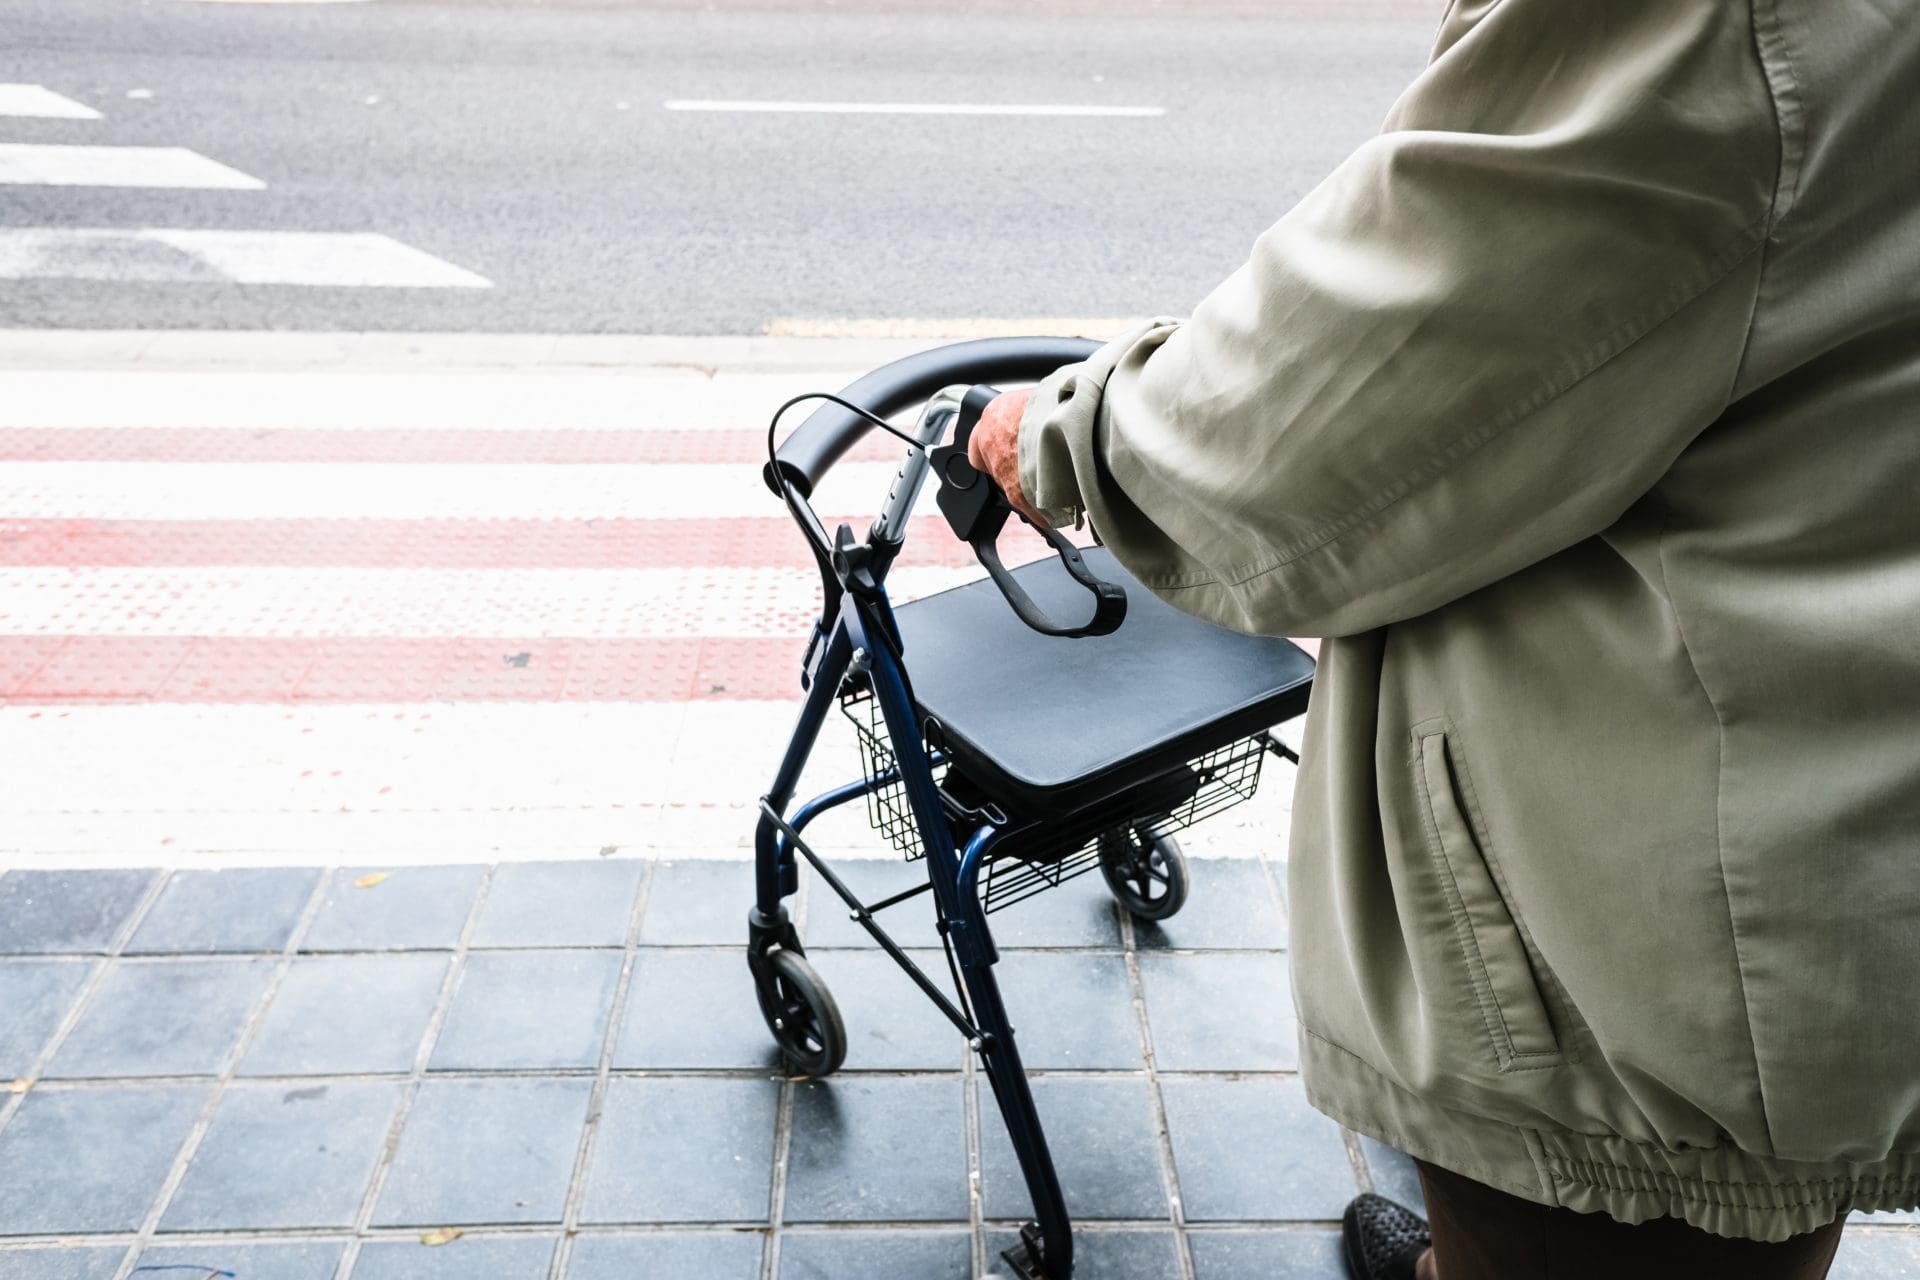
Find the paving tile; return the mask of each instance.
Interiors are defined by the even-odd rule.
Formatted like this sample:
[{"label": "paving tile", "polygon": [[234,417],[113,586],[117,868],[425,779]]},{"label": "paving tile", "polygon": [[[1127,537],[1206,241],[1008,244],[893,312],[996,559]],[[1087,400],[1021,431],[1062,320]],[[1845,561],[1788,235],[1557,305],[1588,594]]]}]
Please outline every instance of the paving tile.
[{"label": "paving tile", "polygon": [[[148,1248],[138,1259],[135,1276],[145,1276],[137,1267],[169,1268],[154,1274],[154,1280],[201,1280],[201,1275],[230,1273],[238,1280],[331,1280],[347,1245],[344,1240],[289,1243],[245,1243],[224,1241],[212,1244],[183,1244]],[[195,1270],[205,1267],[205,1271],[195,1275]]]},{"label": "paving tile", "polygon": [[90,962],[69,960],[0,960],[0,1081],[26,1075],[59,1026],[94,967]]},{"label": "paving tile", "polygon": [[158,875],[150,870],[14,870],[0,874],[0,954],[75,953],[106,953]]},{"label": "paving tile", "polygon": [[1829,1280],[1915,1280],[1920,1277],[1920,1233],[1908,1231],[1865,1232],[1854,1229],[1844,1233]]},{"label": "paving tile", "polygon": [[125,949],[130,953],[280,952],[286,946],[321,876],[318,868],[237,868],[175,871]]},{"label": "paving tile", "polygon": [[401,1072],[411,1069],[451,962],[445,954],[296,957],[283,979],[240,1066],[241,1075],[284,1075]]},{"label": "paving tile", "polygon": [[1096,869],[994,913],[989,918],[990,929],[1000,949],[1087,947],[1117,948],[1121,945],[1120,912],[1103,877]]},{"label": "paving tile", "polygon": [[[1173,1231],[1132,1230],[1126,1231],[1076,1231],[1074,1240],[1075,1266],[1073,1274],[1078,1280],[1163,1280],[1180,1275],[1177,1241]],[[987,1231],[988,1280],[1004,1280],[1013,1274],[1001,1256],[1018,1241],[1017,1232],[1005,1229]]]},{"label": "paving tile", "polygon": [[1289,1230],[1285,1231],[1222,1232],[1193,1231],[1188,1235],[1197,1280],[1347,1280],[1338,1232],[1326,1230]]},{"label": "paving tile", "polygon": [[396,868],[370,887],[357,887],[356,882],[372,874],[360,868],[340,868],[330,873],[323,903],[300,948],[308,952],[453,948],[463,930],[485,870],[478,866]]},{"label": "paving tile", "polygon": [[[879,948],[869,933],[849,917],[849,908],[812,869],[806,868],[806,908],[801,933],[810,954],[815,948]],[[924,862],[887,859],[847,859],[832,864],[836,874],[866,903],[874,903],[928,882]],[[942,943],[934,923],[935,904],[929,891],[879,913],[875,918],[903,949],[939,950]]]},{"label": "paving tile", "polygon": [[640,884],[649,864],[632,858],[589,861],[503,863],[497,870],[471,939],[471,946],[492,948],[623,946]]},{"label": "paving tile", "polygon": [[1123,955],[1028,952],[1004,952],[995,971],[1024,1066],[1030,1069],[1142,1069],[1143,1052],[1132,988]]},{"label": "paving tile", "polygon": [[46,1070],[48,1077],[180,1076],[218,1074],[224,1067],[268,985],[277,962],[263,957],[239,959],[115,960]]},{"label": "paving tile", "polygon": [[210,1127],[161,1221],[162,1231],[352,1227],[381,1153],[404,1088],[400,1083],[335,1081],[306,1084],[232,1085],[219,1101]]},{"label": "paving tile", "polygon": [[754,906],[755,888],[753,865],[731,859],[727,861],[664,861],[656,863],[647,893],[647,901],[638,940],[647,945],[746,946],[748,912]]},{"label": "paving tile", "polygon": [[1189,955],[1142,954],[1139,960],[1147,1014],[1158,1068],[1164,1071],[1258,1071],[1293,1070],[1297,1062],[1297,1034],[1286,958],[1278,953]]},{"label": "paving tile", "polygon": [[583,1234],[575,1240],[565,1280],[638,1280],[653,1277],[675,1280],[758,1280],[765,1244],[764,1230],[696,1233],[654,1233],[625,1236]]},{"label": "paving tile", "polygon": [[[1071,1215],[1076,1219],[1144,1219],[1165,1217],[1169,1211],[1162,1178],[1158,1130],[1148,1081],[1143,1077],[1048,1077],[1030,1081]],[[1031,1201],[990,1088],[983,1078],[977,1085],[980,1113],[984,1216],[995,1219],[1023,1219],[1032,1215]]]},{"label": "paving tile", "polygon": [[972,1265],[971,1237],[964,1231],[838,1231],[788,1232],[782,1236],[778,1280],[953,1280],[969,1277]]},{"label": "paving tile", "polygon": [[[891,957],[877,948],[809,952],[808,957],[833,994],[848,1030],[847,1070],[961,1070],[967,1053],[966,1040]],[[952,985],[944,955],[937,951],[917,951],[908,953],[940,988],[952,996]]]},{"label": "paving tile", "polygon": [[968,1212],[963,1081],[957,1076],[911,1078],[845,1076],[826,1081],[804,1081],[795,1087],[785,1210],[788,1221],[964,1221]]},{"label": "paving tile", "polygon": [[445,1245],[429,1246],[412,1239],[373,1241],[363,1244],[351,1274],[352,1280],[546,1280],[557,1241],[553,1237],[520,1235],[490,1237],[467,1235]]},{"label": "paving tile", "polygon": [[474,1080],[432,1079],[420,1086],[372,1220],[376,1226],[559,1222],[593,1082],[585,1079],[520,1079]]},{"label": "paving tile", "polygon": [[0,1235],[132,1231],[143,1220],[206,1100],[208,1085],[150,1085],[71,1090],[39,1088],[28,1094],[0,1135]]},{"label": "paving tile", "polygon": [[1163,1079],[1161,1086],[1187,1221],[1336,1220],[1358,1190],[1339,1126],[1310,1108],[1298,1078]]},{"label": "paving tile", "polygon": [[599,1064],[613,998],[623,964],[623,952],[611,950],[549,950],[470,953],[464,961],[445,1025],[432,1052],[430,1066],[436,1070],[594,1068]]},{"label": "paving tile", "polygon": [[43,1246],[24,1248],[0,1248],[0,1280],[112,1280],[127,1252],[126,1246],[115,1245],[106,1247]]},{"label": "paving tile", "polygon": [[1287,947],[1286,923],[1265,868],[1258,859],[1196,858],[1189,860],[1190,895],[1178,914],[1162,923],[1135,921],[1135,941],[1141,949],[1185,948],[1275,950]]},{"label": "paving tile", "polygon": [[1426,1211],[1423,1191],[1416,1166],[1410,1156],[1370,1137],[1359,1134],[1358,1139],[1375,1192],[1410,1208],[1423,1215]]},{"label": "paving tile", "polygon": [[[774,1070],[781,1056],[760,1013],[743,947],[722,950],[639,948],[613,1061],[616,1068],[741,1068]],[[843,994],[837,982],[833,989],[837,999]]]},{"label": "paving tile", "polygon": [[613,1079],[605,1098],[581,1216],[583,1221],[597,1223],[765,1221],[768,1213],[779,1084],[774,1079]]}]

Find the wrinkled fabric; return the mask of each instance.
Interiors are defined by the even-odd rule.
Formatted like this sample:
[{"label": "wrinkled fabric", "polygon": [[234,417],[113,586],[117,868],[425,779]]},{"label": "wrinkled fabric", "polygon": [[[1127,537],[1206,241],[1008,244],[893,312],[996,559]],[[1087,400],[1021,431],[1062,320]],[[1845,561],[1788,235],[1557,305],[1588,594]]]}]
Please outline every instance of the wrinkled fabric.
[{"label": "wrinkled fabric", "polygon": [[1521,1197],[1636,1221],[1671,1214],[1723,1235],[1778,1241],[1854,1209],[1913,1207],[1920,1184],[1920,0],[1631,0],[1589,5],[1500,0],[1449,9],[1430,66],[1395,106],[1383,130],[1258,240],[1249,261],[1183,321],[1153,321],[1040,384],[1018,440],[1024,492],[1057,520],[1083,513],[1121,562],[1155,592],[1191,612],[1248,632],[1324,636],[1295,804],[1289,891],[1304,1076],[1315,1104],[1350,1126]]}]

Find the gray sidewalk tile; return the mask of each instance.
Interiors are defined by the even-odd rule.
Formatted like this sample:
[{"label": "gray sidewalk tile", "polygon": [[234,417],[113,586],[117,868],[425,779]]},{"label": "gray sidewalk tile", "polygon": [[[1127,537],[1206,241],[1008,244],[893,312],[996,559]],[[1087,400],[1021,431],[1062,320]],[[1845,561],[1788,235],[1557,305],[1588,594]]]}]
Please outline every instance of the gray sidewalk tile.
[{"label": "gray sidewalk tile", "polygon": [[386,955],[297,957],[292,963],[263,1018],[259,1030],[241,1061],[241,1075],[284,1075],[410,1071],[429,1022],[451,960],[442,953]]},{"label": "gray sidewalk tile", "polygon": [[1297,1062],[1297,1033],[1286,960],[1280,953],[1189,955],[1142,954],[1140,964],[1146,1011],[1158,1067],[1164,1071],[1258,1071],[1293,1070]]},{"label": "gray sidewalk tile", "polygon": [[622,952],[606,950],[548,950],[469,953],[463,964],[447,1019],[432,1053],[430,1067],[435,1070],[595,1068],[598,1064],[623,960]]},{"label": "gray sidewalk tile", "polygon": [[1092,947],[1117,948],[1122,944],[1119,909],[1102,875],[1097,870],[1081,875],[1063,885],[995,912],[988,922],[997,944],[1003,950],[1031,948]]},{"label": "gray sidewalk tile", "polygon": [[158,875],[150,870],[14,870],[0,874],[0,954],[106,953]]},{"label": "gray sidewalk tile", "polygon": [[612,1065],[618,1068],[724,1068],[775,1069],[780,1056],[758,1008],[753,984],[741,946],[719,951],[643,948],[638,951]]},{"label": "gray sidewalk tile", "polygon": [[213,1120],[161,1222],[162,1231],[238,1229],[351,1227],[376,1167],[401,1096],[400,1083],[333,1081],[308,1085],[268,1084],[231,1086],[218,1103]]},{"label": "gray sidewalk tile", "polygon": [[592,1087],[588,1079],[526,1079],[476,1080],[432,1079],[421,1085],[374,1213],[374,1225],[454,1225],[559,1221]]},{"label": "gray sidewalk tile", "polygon": [[385,879],[364,888],[356,883],[372,874],[360,868],[340,868],[330,873],[324,901],[300,948],[305,951],[365,951],[452,948],[464,927],[485,871],[481,866],[405,867],[388,872]]},{"label": "gray sidewalk tile", "polygon": [[490,948],[621,946],[625,943],[633,907],[647,863],[633,859],[594,861],[508,863],[498,867],[471,939],[471,946]]},{"label": "gray sidewalk tile", "polygon": [[1278,950],[1287,946],[1286,926],[1263,865],[1256,859],[1199,858],[1189,859],[1190,896],[1177,915],[1163,922],[1136,921],[1134,937],[1142,950],[1168,948]]},{"label": "gray sidewalk tile", "polygon": [[1358,1189],[1339,1126],[1310,1108],[1298,1078],[1184,1079],[1162,1077],[1161,1088],[1187,1221],[1336,1220]]},{"label": "gray sidewalk tile", "polygon": [[663,861],[655,864],[638,940],[645,945],[737,946],[744,949],[747,939],[747,913],[754,904],[755,890],[753,866],[739,861]]},{"label": "gray sidewalk tile", "polygon": [[[311,1241],[280,1243],[254,1243],[223,1241],[212,1244],[181,1244],[149,1248],[140,1255],[136,1267],[164,1267],[170,1270],[158,1273],[153,1280],[201,1280],[202,1275],[231,1272],[237,1280],[332,1280],[346,1246],[344,1241]],[[178,1269],[207,1267],[205,1273]],[[136,1277],[145,1274],[136,1269]]]},{"label": "gray sidewalk tile", "polygon": [[0,960],[0,1080],[22,1076],[28,1071],[59,1026],[94,967],[93,963],[73,960]]},{"label": "gray sidewalk tile", "polygon": [[1426,1210],[1423,1191],[1414,1162],[1407,1154],[1364,1135],[1357,1135],[1375,1192],[1424,1215]]},{"label": "gray sidewalk tile", "polygon": [[1194,1231],[1188,1235],[1197,1280],[1346,1280],[1347,1274],[1337,1231],[1304,1229],[1300,1230],[1239,1232]]},{"label": "gray sidewalk tile", "polygon": [[[800,932],[810,955],[814,948],[879,948],[866,929],[850,918],[848,907],[811,868],[803,868],[806,884],[806,909]],[[866,903],[872,904],[929,882],[925,862],[883,857],[879,859],[846,859],[833,863],[834,872]],[[874,918],[903,949],[940,950],[940,938],[934,923],[933,897],[929,891],[891,907]]]},{"label": "gray sidewalk tile", "polygon": [[[1167,1280],[1180,1274],[1177,1242],[1173,1231],[1128,1230],[1124,1231],[1075,1231],[1075,1280]],[[1013,1274],[1000,1255],[1019,1241],[1016,1232],[1005,1229],[987,1231],[988,1280],[1004,1280]]]},{"label": "gray sidewalk tile", "polygon": [[1834,1265],[1830,1273],[1830,1280],[1915,1280],[1920,1277],[1920,1233],[1863,1232],[1850,1228],[1843,1236]]},{"label": "gray sidewalk tile", "polygon": [[779,1084],[774,1079],[612,1079],[605,1098],[581,1215],[582,1221],[596,1223],[765,1221],[768,1213]]},{"label": "gray sidewalk tile", "polygon": [[175,871],[127,945],[127,953],[280,952],[286,945],[322,874],[318,868],[234,868],[213,870]]},{"label": "gray sidewalk tile", "polygon": [[848,1076],[826,1081],[803,1081],[795,1087],[785,1212],[787,1221],[960,1221],[968,1216],[963,1081],[955,1077],[897,1078]]},{"label": "gray sidewalk tile", "polygon": [[0,1280],[112,1280],[128,1251],[124,1245],[102,1247],[38,1246],[23,1248],[0,1248]]},{"label": "gray sidewalk tile", "polygon": [[272,977],[275,962],[264,958],[205,960],[117,960],[112,963],[71,1033],[59,1048],[44,1074],[50,1077],[182,1076],[220,1073]]},{"label": "gray sidewalk tile", "polygon": [[621,1236],[585,1234],[576,1239],[565,1275],[566,1280],[691,1280],[758,1280],[766,1241],[762,1231],[687,1233],[656,1233]]},{"label": "gray sidewalk tile", "polygon": [[[967,1049],[965,1040],[891,957],[877,948],[808,952],[808,958],[834,995],[847,1028],[849,1045],[846,1066],[848,1070],[962,1070]],[[942,990],[952,994],[945,958],[940,952],[918,951],[909,954]],[[769,1035],[762,1021],[761,1035]]]},{"label": "gray sidewalk tile", "polygon": [[837,1231],[787,1232],[782,1236],[778,1280],[965,1280],[971,1273],[971,1238],[965,1231]]},{"label": "gray sidewalk tile", "polygon": [[[1030,1081],[1071,1215],[1076,1219],[1151,1219],[1164,1217],[1170,1212],[1162,1179],[1158,1129],[1148,1080],[1142,1078],[1052,1077]],[[1033,1206],[989,1086],[983,1078],[976,1083],[981,1119],[983,1213],[990,1219],[1023,1219],[1031,1216]]]},{"label": "gray sidewalk tile", "polygon": [[80,1089],[34,1089],[0,1134],[0,1235],[128,1231],[140,1226],[208,1096],[208,1085],[149,1085]]},{"label": "gray sidewalk tile", "polygon": [[521,1235],[480,1237],[469,1235],[440,1246],[423,1245],[416,1240],[383,1240],[364,1243],[351,1273],[351,1280],[546,1280],[556,1245],[554,1237]]},{"label": "gray sidewalk tile", "polygon": [[1122,955],[1007,952],[995,969],[1023,1063],[1028,1069],[1143,1069],[1143,1050],[1126,961]]}]

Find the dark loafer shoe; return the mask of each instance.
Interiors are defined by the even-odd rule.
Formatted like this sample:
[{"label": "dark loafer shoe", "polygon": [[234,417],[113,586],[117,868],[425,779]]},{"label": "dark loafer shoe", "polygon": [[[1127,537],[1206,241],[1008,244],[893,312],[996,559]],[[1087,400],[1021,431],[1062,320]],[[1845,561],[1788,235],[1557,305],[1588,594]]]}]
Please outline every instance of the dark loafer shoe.
[{"label": "dark loafer shoe", "polygon": [[1343,1215],[1343,1245],[1348,1268],[1353,1280],[1415,1280],[1418,1260],[1431,1244],[1427,1223],[1409,1209],[1375,1194],[1363,1194],[1351,1202]]}]

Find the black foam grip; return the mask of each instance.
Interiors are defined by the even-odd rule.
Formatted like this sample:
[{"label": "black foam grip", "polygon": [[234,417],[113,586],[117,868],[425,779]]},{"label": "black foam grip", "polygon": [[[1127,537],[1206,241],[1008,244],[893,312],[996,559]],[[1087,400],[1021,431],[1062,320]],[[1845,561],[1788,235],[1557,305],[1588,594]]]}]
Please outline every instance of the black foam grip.
[{"label": "black foam grip", "polygon": [[[897,360],[861,377],[840,392],[841,397],[884,418],[925,400],[943,388],[956,383],[1035,382],[1062,366],[1083,360],[1101,346],[1097,341],[1064,337],[1018,337],[975,340],[947,345]],[[860,416],[830,402],[813,412],[775,451],[780,471],[801,497],[810,496],[820,477],[873,427]],[[768,487],[778,494],[780,485],[770,465],[762,470]]]}]

